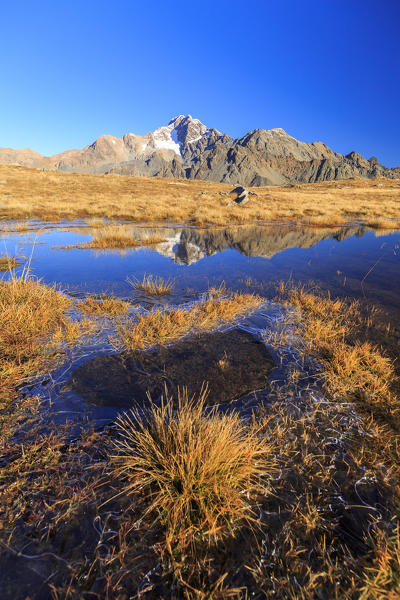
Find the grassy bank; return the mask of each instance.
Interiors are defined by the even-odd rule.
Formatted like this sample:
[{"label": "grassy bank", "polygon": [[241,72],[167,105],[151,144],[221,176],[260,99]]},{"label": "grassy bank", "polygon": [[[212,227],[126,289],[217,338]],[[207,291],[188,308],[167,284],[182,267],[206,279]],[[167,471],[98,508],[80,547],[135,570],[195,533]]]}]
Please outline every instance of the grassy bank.
[{"label": "grassy bank", "polygon": [[261,298],[251,294],[243,294],[227,293],[224,288],[212,288],[199,302],[195,303],[189,308],[176,308],[168,310],[157,308],[137,316],[134,320],[123,323],[117,328],[118,340],[127,350],[140,350],[163,344],[171,343],[191,333],[206,332],[224,323],[234,321],[245,312],[256,307],[262,302]]},{"label": "grassy bank", "polygon": [[[121,415],[112,429],[72,436],[67,426],[45,433],[36,424],[17,441],[4,438],[0,479],[0,558],[6,566],[0,577],[5,596],[23,597],[25,562],[31,579],[38,570],[46,593],[55,600],[87,599],[168,598],[204,600],[276,598],[280,600],[397,600],[400,593],[400,519],[399,382],[391,356],[374,342],[374,313],[363,314],[360,306],[289,285],[280,286],[278,299],[296,310],[296,316],[290,314],[279,335],[267,337],[274,348],[296,342],[300,359],[292,364],[286,383],[272,387],[266,400],[246,421],[233,414],[204,409],[205,391],[195,398],[183,389],[177,398],[149,399],[147,410]],[[257,305],[258,299],[250,295],[231,295],[213,290],[192,308],[149,311],[119,331],[125,346],[132,349],[170,343],[192,331],[209,329]],[[19,349],[33,347],[64,324],[66,303],[57,291],[32,283],[11,286],[7,292],[18,312],[19,303],[38,318],[38,328],[22,328],[26,342],[18,338],[12,356],[24,358]],[[308,361],[324,395],[302,384],[301,362]],[[97,316],[101,300],[92,299],[87,308]],[[39,315],[43,296],[50,308],[46,317]],[[120,311],[113,305],[103,312],[113,315]],[[3,337],[2,352],[10,352]]]},{"label": "grassy bank", "polygon": [[8,281],[0,281],[0,354],[1,358],[0,375],[0,400],[4,401],[13,395],[20,380],[38,371],[48,356],[50,349],[49,338],[69,326],[68,320],[65,316],[65,312],[71,301],[63,294],[52,287],[45,286],[40,281],[30,278],[28,271],[21,277],[13,277]]},{"label": "grassy bank", "polygon": [[400,181],[384,179],[366,180],[358,179],[299,185],[291,187],[271,187],[252,188],[254,194],[245,206],[228,206],[232,199],[228,194],[233,186],[213,182],[131,177],[113,175],[81,174],[54,172],[0,164],[1,191],[8,196],[2,198],[0,216],[5,219],[36,217],[51,220],[63,218],[72,219],[79,217],[119,219],[127,219],[139,222],[179,222],[188,221],[201,225],[211,224],[222,225],[243,223],[255,221],[296,221],[321,226],[337,226],[360,219],[371,227],[392,229],[400,226],[399,212],[400,204]]},{"label": "grassy bank", "polygon": [[321,366],[321,380],[326,391],[333,398],[339,400],[354,401],[360,409],[378,418],[382,418],[385,424],[392,424],[395,430],[400,431],[400,408],[398,370],[398,353],[396,347],[390,348],[391,355],[382,344],[384,338],[377,329],[378,321],[378,311],[372,307],[363,312],[359,302],[330,298],[329,294],[317,294],[305,287],[281,283],[278,290],[278,300],[299,309],[301,318],[295,325],[283,330],[278,336],[272,336],[271,342],[276,345],[288,345],[289,336],[295,336],[304,356],[313,357]]}]

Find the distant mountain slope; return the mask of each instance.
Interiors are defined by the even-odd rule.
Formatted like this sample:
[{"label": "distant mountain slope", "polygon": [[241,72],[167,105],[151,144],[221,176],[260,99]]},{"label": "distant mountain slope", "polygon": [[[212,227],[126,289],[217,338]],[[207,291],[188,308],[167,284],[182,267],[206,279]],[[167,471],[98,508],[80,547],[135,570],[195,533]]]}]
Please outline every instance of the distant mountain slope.
[{"label": "distant mountain slope", "polygon": [[0,148],[0,164],[18,164],[31,167],[79,172],[112,173],[141,176],[157,176],[207,180],[252,186],[273,185],[322,181],[336,179],[345,179],[356,176],[371,178],[382,176],[390,178],[400,178],[400,168],[389,169],[379,164],[375,156],[367,160],[354,151],[344,156],[335,152],[321,142],[306,143],[297,140],[289,135],[282,129],[263,130],[258,128],[239,139],[233,139],[215,129],[208,128],[197,119],[181,115],[171,120],[169,124],[143,136],[128,133],[121,138],[109,135],[102,135],[92,144],[80,150],[70,150],[49,157],[45,157],[29,149],[19,150]]}]

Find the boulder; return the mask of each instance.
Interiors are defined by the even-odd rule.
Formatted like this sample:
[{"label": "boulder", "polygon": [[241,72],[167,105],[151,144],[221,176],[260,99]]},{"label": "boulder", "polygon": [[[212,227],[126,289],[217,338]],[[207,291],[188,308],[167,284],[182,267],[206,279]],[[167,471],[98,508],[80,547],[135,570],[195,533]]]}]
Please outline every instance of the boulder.
[{"label": "boulder", "polygon": [[239,186],[235,188],[230,192],[231,195],[236,194],[236,198],[230,204],[230,205],[237,204],[241,205],[246,203],[249,199],[249,190],[241,186]]}]

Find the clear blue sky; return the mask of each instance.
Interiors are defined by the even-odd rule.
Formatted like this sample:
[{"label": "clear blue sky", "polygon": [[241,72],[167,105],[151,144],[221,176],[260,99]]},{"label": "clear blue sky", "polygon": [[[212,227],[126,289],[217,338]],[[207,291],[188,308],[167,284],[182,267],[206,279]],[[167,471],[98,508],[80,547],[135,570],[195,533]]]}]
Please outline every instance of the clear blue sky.
[{"label": "clear blue sky", "polygon": [[1,0],[0,8],[0,146],[29,147],[44,154],[85,146],[102,134],[144,133],[166,123],[177,114],[189,114],[234,137],[240,137],[252,129],[281,127],[296,138],[306,141],[323,141],[342,154],[355,149],[368,158],[374,154],[386,166],[400,166],[400,0],[27,0]]}]

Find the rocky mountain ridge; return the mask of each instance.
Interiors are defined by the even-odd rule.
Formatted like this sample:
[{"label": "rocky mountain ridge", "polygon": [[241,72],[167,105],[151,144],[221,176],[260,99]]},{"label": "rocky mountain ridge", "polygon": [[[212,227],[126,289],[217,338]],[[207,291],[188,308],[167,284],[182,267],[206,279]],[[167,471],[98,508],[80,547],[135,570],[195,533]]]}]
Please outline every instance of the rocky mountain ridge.
[{"label": "rocky mountain ridge", "polygon": [[80,150],[70,150],[48,157],[43,156],[29,149],[19,150],[0,148],[0,164],[18,164],[24,166],[72,172],[113,173],[128,175],[170,177],[206,180],[251,186],[292,184],[350,178],[356,176],[371,178],[382,176],[390,178],[400,178],[400,168],[390,169],[380,165],[375,156],[367,160],[355,151],[343,156],[321,142],[306,143],[297,140],[281,129],[255,129],[239,139],[234,139],[216,129],[208,127],[190,116],[179,115],[163,126],[143,136],[129,133],[120,138],[110,135],[102,135],[92,144]]}]

